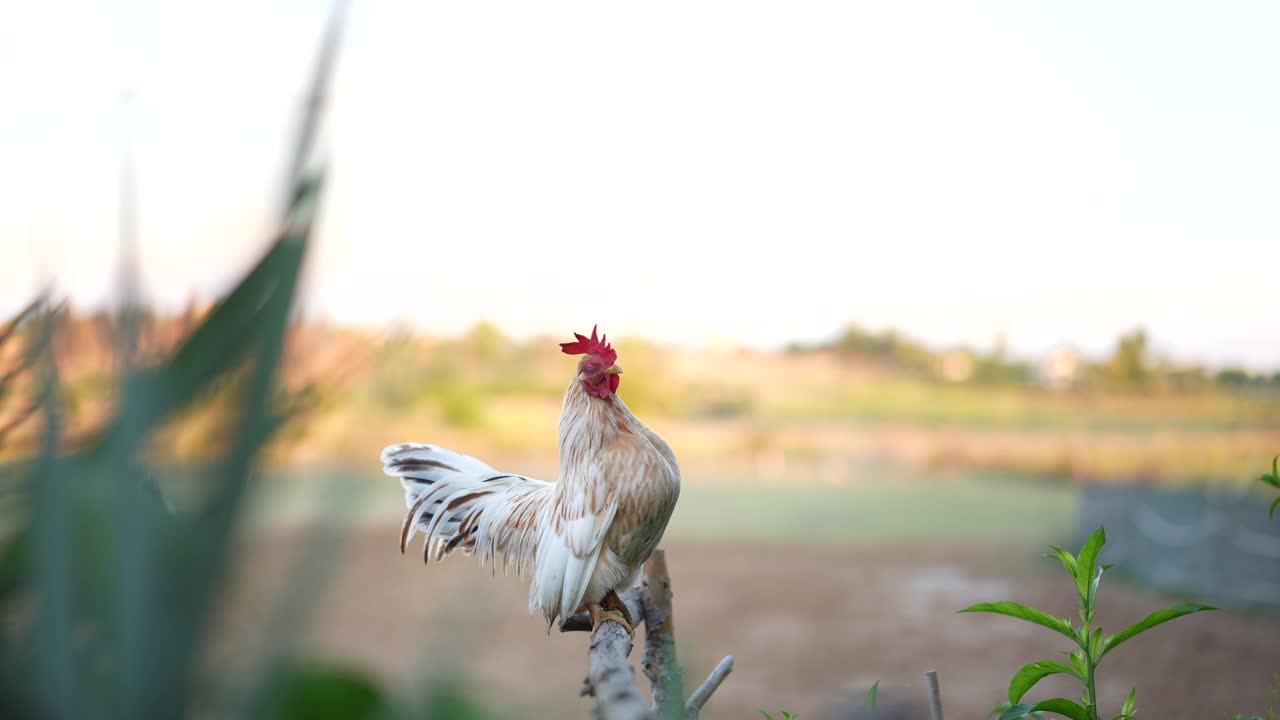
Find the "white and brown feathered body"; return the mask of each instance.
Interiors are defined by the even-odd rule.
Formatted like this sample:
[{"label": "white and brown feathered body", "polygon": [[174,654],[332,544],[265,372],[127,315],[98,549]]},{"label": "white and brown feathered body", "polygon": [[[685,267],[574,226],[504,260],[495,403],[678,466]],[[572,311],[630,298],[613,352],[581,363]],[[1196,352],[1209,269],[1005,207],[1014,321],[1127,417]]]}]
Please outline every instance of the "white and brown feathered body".
[{"label": "white and brown feathered body", "polygon": [[612,349],[596,339],[594,331],[585,355],[565,395],[559,426],[560,477],[556,484],[498,471],[477,459],[427,444],[403,444],[387,447],[382,454],[385,474],[401,478],[409,508],[402,534],[402,552],[417,529],[424,533],[424,560],[439,559],[455,550],[478,554],[481,562],[532,577],[529,612],[541,609],[549,625],[572,615],[586,603],[599,603],[610,590],[621,592],[634,584],[642,565],[660,541],[679,495],[680,475],[675,457],[668,444],[636,418],[616,394],[618,372]]}]

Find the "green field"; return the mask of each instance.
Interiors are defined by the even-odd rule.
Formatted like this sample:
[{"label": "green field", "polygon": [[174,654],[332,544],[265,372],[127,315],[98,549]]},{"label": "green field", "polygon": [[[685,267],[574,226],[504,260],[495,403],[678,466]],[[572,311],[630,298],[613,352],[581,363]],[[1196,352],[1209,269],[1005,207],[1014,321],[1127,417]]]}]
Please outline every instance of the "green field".
[{"label": "green field", "polygon": [[[700,542],[737,541],[776,543],[825,543],[910,542],[941,539],[986,541],[1005,540],[1034,546],[1070,538],[1077,509],[1077,488],[1067,484],[1056,484],[1019,476],[969,472],[910,472],[898,470],[884,473],[879,480],[850,485],[685,484],[667,535],[670,540]],[[250,503],[257,524],[297,523],[322,516],[348,521],[394,525],[405,510],[399,484],[380,475],[331,474],[304,478],[286,474],[267,476]]]}]

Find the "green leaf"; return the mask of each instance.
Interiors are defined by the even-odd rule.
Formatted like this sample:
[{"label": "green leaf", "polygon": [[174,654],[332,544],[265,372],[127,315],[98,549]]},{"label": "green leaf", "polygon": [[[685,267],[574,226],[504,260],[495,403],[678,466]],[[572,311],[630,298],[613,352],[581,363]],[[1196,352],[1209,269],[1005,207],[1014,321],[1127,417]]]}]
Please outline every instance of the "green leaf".
[{"label": "green leaf", "polygon": [[1101,657],[1103,644],[1102,640],[1103,636],[1103,632],[1100,627],[1094,631],[1089,643],[1089,656],[1095,659],[1095,664]]},{"label": "green leaf", "polygon": [[1046,627],[1074,640],[1075,636],[1070,622],[1066,619],[1053,616],[1041,610],[1011,601],[1002,601],[994,603],[978,603],[958,612],[987,612],[1004,615],[1025,620]]},{"label": "green leaf", "polygon": [[1158,611],[1149,615],[1141,621],[1132,625],[1118,633],[1107,638],[1097,659],[1099,660],[1116,647],[1135,636],[1158,625],[1176,618],[1202,611],[1218,609],[1214,607],[1195,603],[1183,603],[1169,609]]},{"label": "green leaf", "polygon": [[1273,487],[1280,488],[1280,478],[1274,475],[1264,474],[1259,477],[1259,481]]},{"label": "green leaf", "polygon": [[1006,709],[1000,716],[998,720],[1016,720],[1027,716],[1031,709],[1031,705],[1019,704],[1015,704]]},{"label": "green leaf", "polygon": [[876,709],[877,705],[877,698],[879,681],[876,681],[867,692],[864,701],[864,710],[870,711]]},{"label": "green leaf", "polygon": [[759,710],[762,716],[768,720],[775,720],[773,716],[769,713],[763,710]]},{"label": "green leaf", "polygon": [[1094,576],[1097,557],[1106,540],[1105,529],[1101,527],[1090,535],[1078,556],[1076,578],[1078,591],[1082,600],[1092,603],[1092,597],[1090,593],[1090,584]]},{"label": "green leaf", "polygon": [[1078,650],[1069,654],[1070,662],[1076,676],[1083,678],[1087,677],[1087,667],[1082,652]]},{"label": "green leaf", "polygon": [[309,667],[290,672],[279,691],[280,698],[270,717],[280,720],[353,720],[370,719],[387,714],[390,706],[380,690],[370,678],[358,672],[341,668],[321,667]]},{"label": "green leaf", "polygon": [[1055,557],[1069,573],[1074,580],[1076,578],[1077,568],[1077,560],[1072,554],[1065,550],[1051,545],[1051,549],[1055,552],[1053,555],[1046,554],[1045,557]]},{"label": "green leaf", "polygon": [[1134,707],[1136,692],[1136,688],[1132,688],[1131,691],[1122,706],[1121,712],[1122,716],[1130,717],[1134,715]]},{"label": "green leaf", "polygon": [[1020,704],[1012,706],[1000,716],[1000,720],[1015,720],[1034,714],[1044,712],[1051,712],[1059,714],[1074,720],[1091,720],[1086,709],[1073,701],[1062,698],[1054,698],[1031,705]]},{"label": "green leaf", "polygon": [[1271,504],[1268,511],[1268,517],[1271,518],[1279,505],[1280,507],[1280,496],[1278,496]]},{"label": "green leaf", "polygon": [[1088,599],[1091,609],[1095,600],[1097,591],[1101,578],[1105,572],[1109,571],[1115,564],[1111,563],[1109,564],[1103,564],[1099,566],[1090,586]]},{"label": "green leaf", "polygon": [[1072,667],[1064,663],[1056,661],[1040,661],[1030,663],[1022,667],[1011,679],[1008,691],[1010,703],[1017,704],[1028,691],[1043,678],[1055,674],[1068,674],[1083,680]]}]

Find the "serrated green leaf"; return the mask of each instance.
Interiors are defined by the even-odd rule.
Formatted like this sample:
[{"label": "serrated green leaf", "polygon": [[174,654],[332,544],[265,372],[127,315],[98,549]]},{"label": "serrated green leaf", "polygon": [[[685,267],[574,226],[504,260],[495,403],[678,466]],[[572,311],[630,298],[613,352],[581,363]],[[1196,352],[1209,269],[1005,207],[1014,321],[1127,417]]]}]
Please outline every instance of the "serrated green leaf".
[{"label": "serrated green leaf", "polygon": [[876,681],[867,692],[864,698],[864,710],[870,711],[876,709],[877,705],[877,698],[879,681]]},{"label": "serrated green leaf", "polygon": [[987,612],[1004,615],[1028,621],[1050,629],[1070,638],[1075,639],[1071,624],[1068,620],[1053,616],[1041,610],[1011,601],[1001,601],[994,603],[979,603],[964,609],[958,612]]},{"label": "serrated green leaf", "polygon": [[1202,611],[1218,609],[1214,607],[1195,603],[1184,603],[1171,608],[1155,612],[1149,615],[1141,621],[1132,625],[1118,633],[1107,638],[1100,654],[1095,657],[1099,660],[1116,647],[1135,636],[1165,622],[1187,615]]},{"label": "serrated green leaf", "polygon": [[1028,691],[1042,679],[1053,674],[1067,674],[1077,677],[1083,681],[1083,677],[1079,676],[1073,668],[1064,663],[1057,661],[1036,661],[1023,666],[1011,679],[1008,690],[1010,704],[1017,704]]},{"label": "serrated green leaf", "polygon": [[1090,535],[1078,556],[1076,577],[1077,587],[1081,598],[1091,600],[1089,589],[1095,573],[1097,557],[1106,540],[1104,527],[1100,527]]},{"label": "serrated green leaf", "polygon": [[1052,555],[1046,554],[1046,557],[1055,557],[1071,576],[1073,580],[1076,578],[1077,566],[1077,560],[1071,553],[1063,549],[1050,545],[1051,549],[1054,551]]}]

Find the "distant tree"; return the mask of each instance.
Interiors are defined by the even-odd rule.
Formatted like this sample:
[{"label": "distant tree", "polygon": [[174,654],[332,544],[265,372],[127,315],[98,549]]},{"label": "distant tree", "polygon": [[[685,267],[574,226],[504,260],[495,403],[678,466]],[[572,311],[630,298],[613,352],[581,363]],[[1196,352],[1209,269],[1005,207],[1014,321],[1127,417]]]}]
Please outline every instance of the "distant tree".
[{"label": "distant tree", "polygon": [[1116,348],[1106,366],[1107,375],[1117,385],[1123,387],[1143,387],[1150,381],[1150,373],[1148,362],[1148,339],[1145,329],[1138,328],[1118,338]]},{"label": "distant tree", "polygon": [[496,325],[487,321],[482,321],[475,324],[467,333],[463,341],[465,347],[478,358],[488,361],[498,360],[506,354],[509,348],[509,342]]},{"label": "distant tree", "polygon": [[1230,387],[1241,387],[1249,384],[1254,380],[1249,372],[1241,368],[1235,367],[1221,369],[1215,376],[1215,379],[1218,384]]}]

